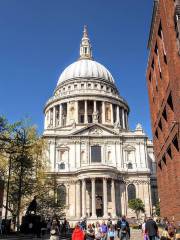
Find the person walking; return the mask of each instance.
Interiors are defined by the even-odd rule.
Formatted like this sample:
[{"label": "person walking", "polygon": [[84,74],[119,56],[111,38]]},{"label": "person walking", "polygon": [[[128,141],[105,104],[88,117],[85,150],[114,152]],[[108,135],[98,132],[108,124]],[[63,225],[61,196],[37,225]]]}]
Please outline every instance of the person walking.
[{"label": "person walking", "polygon": [[101,225],[101,240],[106,240],[107,236],[108,228],[106,224],[105,225],[105,221],[103,221]]},{"label": "person walking", "polygon": [[57,221],[54,219],[52,223],[51,229],[50,232],[50,240],[59,240],[60,233]]},{"label": "person walking", "polygon": [[130,229],[128,221],[127,221],[125,216],[123,216],[119,224],[120,230],[120,240],[126,240],[130,239]]},{"label": "person walking", "polygon": [[108,234],[108,240],[114,240],[116,236],[114,226],[112,225],[110,225],[108,232],[107,236]]},{"label": "person walking", "polygon": [[86,239],[89,240],[94,240],[95,238],[95,232],[92,226],[92,224],[89,224],[87,229],[86,232]]},{"label": "person walking", "polygon": [[158,236],[158,228],[156,222],[150,217],[147,221],[145,225],[145,232],[147,235],[149,239],[150,240],[156,240],[156,239]]}]

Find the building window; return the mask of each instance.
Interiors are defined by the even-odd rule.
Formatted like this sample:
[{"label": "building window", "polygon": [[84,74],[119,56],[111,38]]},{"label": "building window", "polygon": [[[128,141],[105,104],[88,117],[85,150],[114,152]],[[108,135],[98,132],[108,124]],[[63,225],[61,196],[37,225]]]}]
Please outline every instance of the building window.
[{"label": "building window", "polygon": [[170,93],[168,97],[167,102],[173,112],[173,103],[171,93]]},{"label": "building window", "polygon": [[94,88],[97,88],[97,84],[96,85],[95,83]]},{"label": "building window", "polygon": [[158,130],[156,128],[155,135],[158,140]]},{"label": "building window", "polygon": [[151,83],[151,71],[149,74],[149,80]]},{"label": "building window", "polygon": [[170,144],[167,150],[167,153],[172,160],[172,154],[171,147]]},{"label": "building window", "polygon": [[177,136],[175,136],[172,142],[173,142],[173,144],[177,151],[179,152],[179,149]]},{"label": "building window", "polygon": [[166,157],[167,156],[163,155],[162,160],[166,166]]},{"label": "building window", "polygon": [[89,82],[88,84],[88,88],[91,88],[91,84]]},{"label": "building window", "polygon": [[60,163],[59,165],[58,163],[58,170],[64,170],[65,168],[65,164],[64,163]]},{"label": "building window", "polygon": [[133,167],[132,163],[128,163],[128,169],[133,169]]},{"label": "building window", "polygon": [[84,115],[80,115],[80,123],[84,123]]},{"label": "building window", "polygon": [[72,89],[71,88],[71,86],[68,86],[68,90]]},{"label": "building window", "polygon": [[167,118],[166,107],[165,107],[162,114],[163,117],[167,122]]},{"label": "building window", "polygon": [[101,146],[95,145],[97,146],[91,146],[91,162],[98,162],[96,163],[101,162]]},{"label": "building window", "polygon": [[101,85],[101,89],[103,89],[103,87],[105,86]]},{"label": "building window", "polygon": [[161,161],[159,161],[158,166],[162,171],[162,166]]},{"label": "building window", "polygon": [[74,85],[74,89],[77,89],[77,85]]},{"label": "building window", "polygon": [[92,115],[88,115],[88,123],[92,123],[93,119],[92,120]]},{"label": "building window", "polygon": [[127,188],[128,194],[128,201],[135,199],[136,199],[136,189],[134,184],[129,184]]},{"label": "building window", "polygon": [[161,118],[158,124],[158,125],[162,132],[162,125]]},{"label": "building window", "polygon": [[81,88],[84,88],[84,84],[81,84]]},{"label": "building window", "polygon": [[66,187],[64,185],[60,185],[57,189],[57,204],[60,206],[64,206],[66,203]]},{"label": "building window", "polygon": [[154,71],[154,58],[153,58],[151,66]]}]

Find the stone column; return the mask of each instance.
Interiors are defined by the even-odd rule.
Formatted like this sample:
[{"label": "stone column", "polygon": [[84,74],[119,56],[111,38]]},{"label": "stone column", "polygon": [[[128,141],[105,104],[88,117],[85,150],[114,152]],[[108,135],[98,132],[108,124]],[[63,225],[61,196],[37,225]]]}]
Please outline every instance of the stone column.
[{"label": "stone column", "polygon": [[80,198],[81,200],[80,195],[80,182],[79,179],[76,183],[76,216],[78,219],[79,220],[81,216],[81,207]]},{"label": "stone column", "polygon": [[93,107],[94,112],[97,112],[97,103],[94,99],[93,104],[94,102],[94,109]]},{"label": "stone column", "polygon": [[119,106],[117,104],[116,109],[116,122],[119,123],[120,123],[119,114]]},{"label": "stone column", "polygon": [[122,128],[125,129],[125,122],[124,113],[124,109],[122,107]]},{"label": "stone column", "polygon": [[92,196],[92,218],[96,218],[97,217],[96,214],[96,201],[95,186],[95,178],[92,178],[91,181]]},{"label": "stone column", "polygon": [[103,178],[103,203],[104,213],[103,217],[106,218],[108,217],[108,208],[107,193],[107,178]]},{"label": "stone column", "polygon": [[53,110],[53,127],[57,126],[56,125],[56,107],[54,105]]},{"label": "stone column", "polygon": [[87,100],[85,100],[84,103],[84,123],[88,123],[87,109]]},{"label": "stone column", "polygon": [[79,112],[78,114],[79,108],[78,103],[80,102],[76,101],[75,104],[75,123],[78,124],[79,116]]},{"label": "stone column", "polygon": [[59,104],[59,126],[62,126],[62,104]]},{"label": "stone column", "polygon": [[111,124],[114,124],[113,111],[113,104],[110,104],[111,116]]},{"label": "stone column", "polygon": [[84,178],[82,181],[82,217],[86,217],[86,181]]},{"label": "stone column", "polygon": [[105,102],[103,100],[102,105],[102,124],[105,124]]},{"label": "stone column", "polygon": [[113,178],[111,181],[111,192],[112,206],[112,217],[115,218],[116,216],[116,208],[115,193],[115,183]]}]

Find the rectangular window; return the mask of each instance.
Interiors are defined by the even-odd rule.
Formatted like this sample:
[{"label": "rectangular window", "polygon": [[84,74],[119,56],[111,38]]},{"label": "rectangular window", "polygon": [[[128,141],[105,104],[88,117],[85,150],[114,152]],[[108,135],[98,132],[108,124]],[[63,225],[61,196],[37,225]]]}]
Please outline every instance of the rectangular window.
[{"label": "rectangular window", "polygon": [[92,123],[92,115],[88,115],[88,123]]},{"label": "rectangular window", "polygon": [[154,60],[153,58],[151,66],[153,70],[154,68]]},{"label": "rectangular window", "polygon": [[151,71],[149,74],[149,80],[151,83]]},{"label": "rectangular window", "polygon": [[173,144],[177,151],[179,152],[179,148],[177,136],[175,136],[172,142],[173,142]]},{"label": "rectangular window", "polygon": [[84,123],[84,115],[80,115],[80,123]]},{"label": "rectangular window", "polygon": [[161,118],[158,125],[162,132],[162,125]]},{"label": "rectangular window", "polygon": [[163,118],[167,121],[167,116],[166,107],[165,107],[162,114]]},{"label": "rectangular window", "polygon": [[173,111],[173,103],[171,93],[170,93],[168,97],[167,102],[172,111]]},{"label": "rectangular window", "polygon": [[167,153],[172,160],[172,154],[171,147],[170,144],[167,150]]},{"label": "rectangular window", "polygon": [[101,161],[101,146],[91,146],[91,162],[93,163],[97,162],[95,163],[100,163]]}]

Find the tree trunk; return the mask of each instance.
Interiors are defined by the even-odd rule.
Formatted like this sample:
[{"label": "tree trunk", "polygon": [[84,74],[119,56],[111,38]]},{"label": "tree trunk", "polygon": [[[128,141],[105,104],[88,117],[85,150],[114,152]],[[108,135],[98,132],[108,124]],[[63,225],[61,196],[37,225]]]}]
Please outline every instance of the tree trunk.
[{"label": "tree trunk", "polygon": [[9,198],[9,190],[10,182],[11,172],[11,168],[12,160],[11,155],[10,153],[9,162],[8,177],[7,182],[6,197],[5,213],[5,223],[7,219],[8,208]]}]

